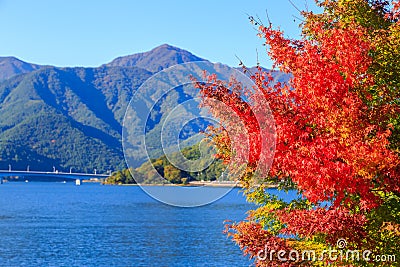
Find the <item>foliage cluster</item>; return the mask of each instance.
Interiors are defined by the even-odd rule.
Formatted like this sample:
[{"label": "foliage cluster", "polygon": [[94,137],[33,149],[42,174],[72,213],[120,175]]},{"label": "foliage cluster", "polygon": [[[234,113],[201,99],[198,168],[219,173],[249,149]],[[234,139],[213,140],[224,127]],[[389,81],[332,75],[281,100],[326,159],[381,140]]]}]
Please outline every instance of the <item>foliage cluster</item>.
[{"label": "foliage cluster", "polygon": [[[151,184],[156,182],[158,175],[160,175],[165,178],[165,183],[184,184],[193,181],[213,181],[220,178],[225,168],[225,167],[220,160],[213,160],[211,164],[208,164],[210,160],[206,160],[211,156],[211,148],[206,151],[208,155],[202,155],[198,144],[189,147],[183,148],[181,152],[177,152],[172,153],[168,156],[164,155],[160,157],[144,163],[139,167],[135,169],[130,169],[131,173],[127,169],[113,173],[106,181],[107,184],[132,184],[138,182],[145,184]],[[191,172],[182,170],[173,165],[171,161],[179,165],[180,157],[180,153],[184,156],[184,160],[193,161],[197,162],[195,169],[200,170]],[[133,174],[134,178],[132,178],[131,172]],[[153,172],[154,168],[157,172]]]},{"label": "foliage cluster", "polygon": [[[245,172],[240,178],[248,199],[260,206],[250,212],[247,221],[227,225],[227,231],[245,252],[254,259],[257,266],[319,266],[395,266],[395,262],[374,262],[371,255],[370,260],[338,258],[333,260],[328,258],[317,261],[297,259],[282,261],[276,256],[262,260],[256,256],[262,250],[286,251],[297,250],[301,252],[312,249],[320,251],[336,248],[336,242],[342,238],[346,240],[348,249],[363,251],[369,250],[375,255],[393,255],[400,260],[400,160],[399,153],[400,79],[400,40],[399,1],[390,2],[379,0],[326,0],[317,2],[323,11],[319,14],[303,11],[302,39],[296,40],[285,37],[283,32],[250,17],[251,22],[258,27],[260,37],[264,39],[275,68],[293,76],[287,83],[274,83],[271,75],[260,68],[254,73],[243,67],[249,73],[261,95],[248,88],[241,88],[233,80],[228,83],[216,80],[214,75],[208,75],[208,83],[198,83],[204,98],[203,104],[209,107],[212,113],[223,121],[227,128],[211,129],[211,134],[222,152],[220,156],[226,162],[241,152],[231,148],[229,130],[235,129],[234,115],[242,119],[250,150],[248,154]],[[276,124],[276,140],[267,139],[276,149],[273,156],[270,147],[265,147],[263,131],[271,131],[273,125],[264,122],[249,108],[260,109],[268,105],[271,110]],[[269,194],[264,185],[272,181],[278,182],[283,190],[296,189],[301,197],[289,203]],[[268,174],[259,171],[259,166],[267,166],[272,155],[274,160]],[[222,110],[211,104],[210,98],[226,103]]]}]

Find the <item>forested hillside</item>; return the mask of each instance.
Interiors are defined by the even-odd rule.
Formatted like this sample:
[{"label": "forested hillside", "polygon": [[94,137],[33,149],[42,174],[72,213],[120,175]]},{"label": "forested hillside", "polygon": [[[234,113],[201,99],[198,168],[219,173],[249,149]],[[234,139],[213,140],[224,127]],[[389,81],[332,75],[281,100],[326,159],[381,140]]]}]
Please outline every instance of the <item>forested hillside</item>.
[{"label": "forested hillside", "polygon": [[[51,66],[42,66],[24,62],[13,57],[0,57],[0,169],[8,169],[10,164],[13,170],[26,170],[29,164],[31,170],[53,171],[53,165],[57,170],[62,171],[91,172],[95,169],[100,173],[126,169],[121,140],[123,119],[129,102],[140,86],[155,73],[176,64],[203,60],[189,52],[169,45],[162,45],[150,51],[118,58],[97,68],[88,68],[80,67],[62,68]],[[160,129],[167,116],[166,111],[195,96],[195,92],[179,87],[164,96],[154,107],[146,125],[146,143],[151,144],[160,142]],[[191,137],[207,126],[207,121],[199,119],[184,127],[181,135],[183,139]],[[198,106],[181,107],[179,119],[183,120],[198,115]],[[146,154],[139,150],[132,150],[133,168],[139,167],[146,159]],[[145,93],[148,100],[160,93],[155,88]],[[150,158],[157,158],[162,155],[161,150],[154,150]],[[218,70],[222,72],[230,68],[219,63]],[[132,134],[132,139],[139,139],[143,132]],[[286,76],[279,77],[280,73],[273,73],[281,80],[286,80]],[[184,146],[193,145],[195,142],[188,142]],[[183,77],[171,77],[178,80]]]}]

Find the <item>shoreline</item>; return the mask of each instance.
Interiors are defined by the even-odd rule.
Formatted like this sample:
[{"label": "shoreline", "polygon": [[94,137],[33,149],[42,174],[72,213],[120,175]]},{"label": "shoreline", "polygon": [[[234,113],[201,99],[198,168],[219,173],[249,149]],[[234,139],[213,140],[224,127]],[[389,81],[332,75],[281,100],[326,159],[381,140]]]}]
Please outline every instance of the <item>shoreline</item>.
[{"label": "shoreline", "polygon": [[[173,186],[184,187],[196,187],[205,186],[209,187],[226,188],[241,188],[243,187],[238,184],[240,183],[232,182],[209,182],[193,181],[195,182],[190,182],[187,184],[174,184],[170,183],[162,184],[103,184],[103,182],[102,185],[119,186],[170,186],[175,187]],[[275,189],[279,186],[275,185],[270,185],[266,187],[269,189]]]},{"label": "shoreline", "polygon": [[182,187],[198,187],[202,186],[215,187],[228,187],[241,188],[241,186],[236,183],[223,183],[203,182],[199,182],[195,181],[197,182],[191,182],[187,184],[174,184],[170,183],[160,184],[108,184],[102,183],[102,185],[121,186],[170,186],[175,187],[173,186]]}]

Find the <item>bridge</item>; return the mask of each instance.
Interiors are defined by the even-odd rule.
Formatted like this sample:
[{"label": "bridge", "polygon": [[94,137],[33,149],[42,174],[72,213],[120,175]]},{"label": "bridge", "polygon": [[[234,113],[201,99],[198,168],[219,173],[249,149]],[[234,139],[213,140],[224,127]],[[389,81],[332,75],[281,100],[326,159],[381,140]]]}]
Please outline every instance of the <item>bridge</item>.
[{"label": "bridge", "polygon": [[82,180],[85,180],[93,178],[106,178],[110,176],[111,175],[103,174],[98,174],[95,172],[94,174],[84,173],[62,172],[56,171],[56,170],[52,172],[40,171],[29,171],[31,170],[23,171],[1,170],[0,171],[0,184],[4,183],[3,182],[3,177],[18,176],[31,176],[50,177],[66,179],[71,180],[71,179],[76,181],[76,185],[80,185]]}]

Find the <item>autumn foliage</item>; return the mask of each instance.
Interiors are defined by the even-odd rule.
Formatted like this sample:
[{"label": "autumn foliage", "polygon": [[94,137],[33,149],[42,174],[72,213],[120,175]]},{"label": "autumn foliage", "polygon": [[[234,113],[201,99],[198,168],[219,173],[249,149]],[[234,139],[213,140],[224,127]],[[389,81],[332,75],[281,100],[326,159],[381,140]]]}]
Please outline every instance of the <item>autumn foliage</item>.
[{"label": "autumn foliage", "polygon": [[[258,209],[250,212],[247,221],[227,225],[227,231],[248,256],[254,258],[257,266],[294,266],[301,265],[358,266],[377,266],[373,260],[352,260],[344,259],[313,261],[292,260],[283,262],[273,257],[261,260],[257,255],[265,246],[274,250],[321,250],[336,246],[337,240],[343,238],[347,243],[347,248],[372,251],[373,255],[394,254],[400,261],[400,159],[399,155],[400,123],[400,2],[356,0],[326,0],[317,2],[323,9],[322,14],[303,11],[302,38],[298,40],[288,39],[283,32],[250,17],[251,22],[258,27],[260,37],[265,40],[269,57],[273,60],[275,69],[292,75],[288,83],[275,83],[271,72],[265,72],[259,67],[256,72],[243,67],[244,71],[252,77],[257,89],[241,88],[235,82],[223,83],[211,75],[208,84],[198,84],[204,99],[203,105],[207,106],[228,128],[211,129],[211,133],[220,151],[220,155],[227,163],[232,156],[238,154],[229,133],[237,122],[232,120],[229,112],[240,118],[242,130],[246,133],[249,150],[244,174],[239,177],[249,200],[258,204]],[[285,190],[294,189],[302,195],[289,204],[270,194],[265,187],[273,182]],[[265,113],[265,121],[260,122],[260,108],[269,106],[274,120]],[[213,99],[224,102],[230,110],[222,110],[207,99]],[[271,166],[268,174],[260,170],[260,166]],[[380,262],[379,266],[395,266],[394,262]]]}]

